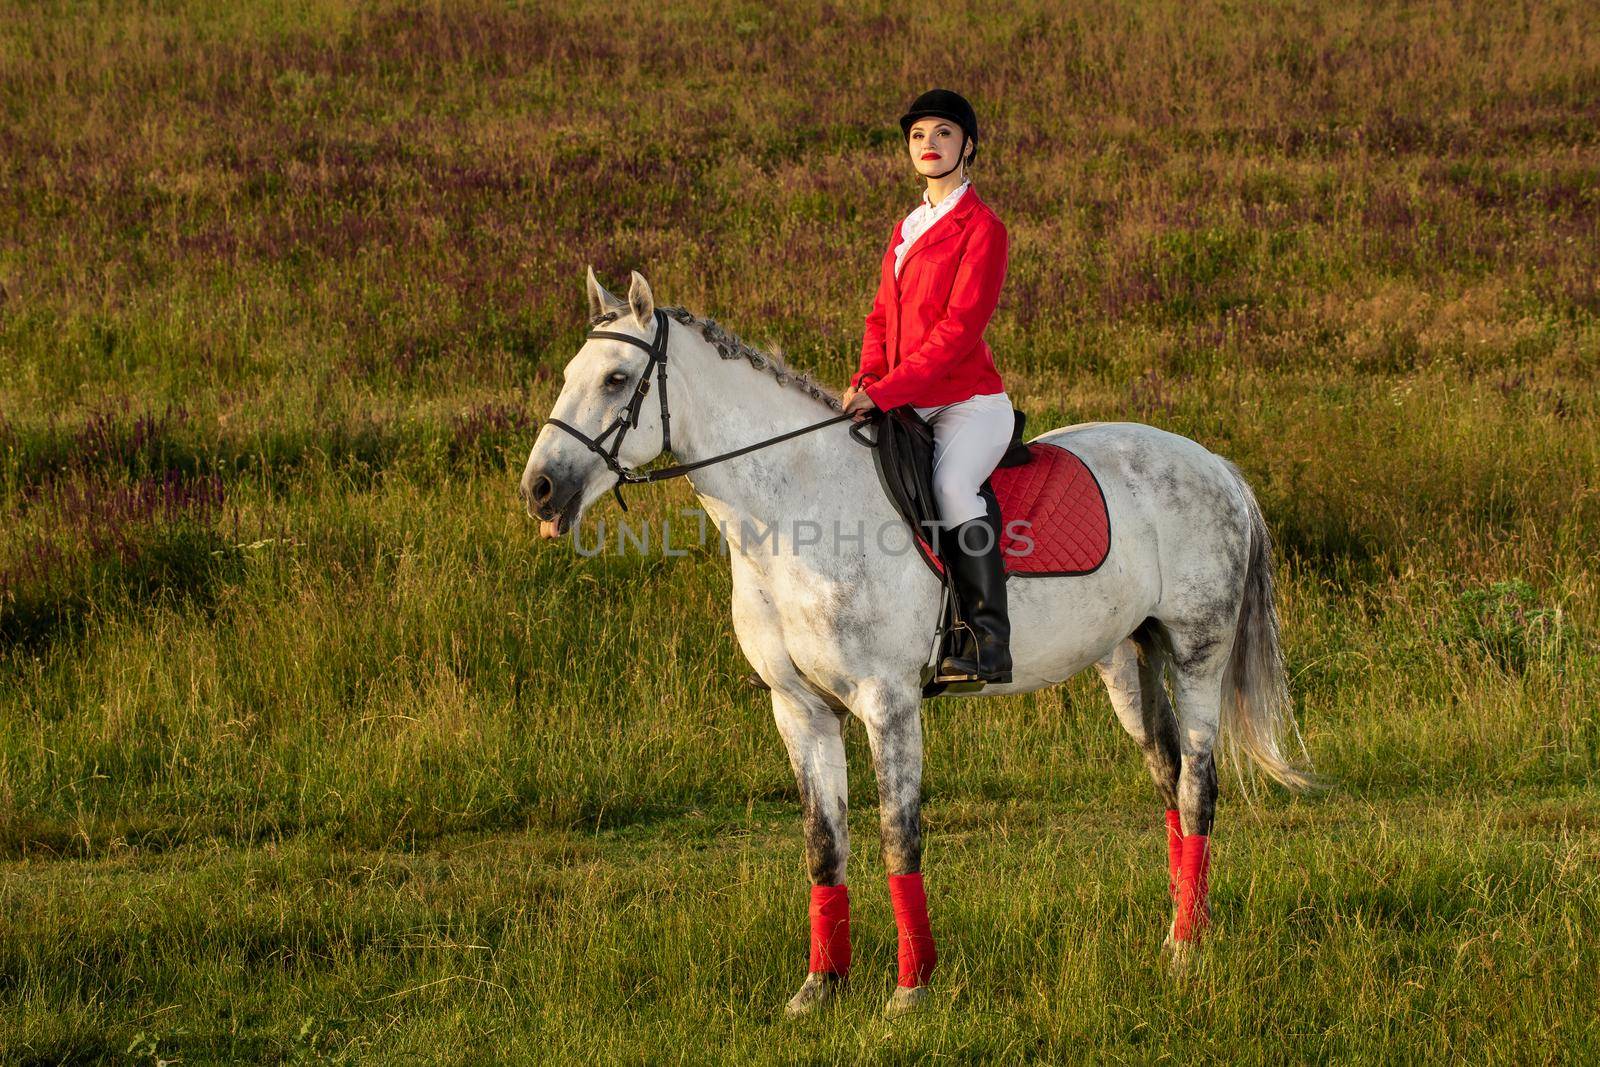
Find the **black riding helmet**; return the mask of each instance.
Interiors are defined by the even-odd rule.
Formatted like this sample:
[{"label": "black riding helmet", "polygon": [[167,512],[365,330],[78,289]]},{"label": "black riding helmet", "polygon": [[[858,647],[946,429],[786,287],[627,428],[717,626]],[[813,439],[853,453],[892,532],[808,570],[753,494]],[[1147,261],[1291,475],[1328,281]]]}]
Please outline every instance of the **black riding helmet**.
[{"label": "black riding helmet", "polygon": [[[973,145],[969,162],[975,158],[978,146],[978,126],[975,111],[966,99],[954,91],[943,89],[932,89],[922,94],[914,100],[907,112],[899,118],[904,137],[909,141],[911,126],[920,119],[930,117],[945,118],[957,124],[964,132],[966,141]],[[959,158],[956,165],[944,173],[951,173],[962,164]]]}]

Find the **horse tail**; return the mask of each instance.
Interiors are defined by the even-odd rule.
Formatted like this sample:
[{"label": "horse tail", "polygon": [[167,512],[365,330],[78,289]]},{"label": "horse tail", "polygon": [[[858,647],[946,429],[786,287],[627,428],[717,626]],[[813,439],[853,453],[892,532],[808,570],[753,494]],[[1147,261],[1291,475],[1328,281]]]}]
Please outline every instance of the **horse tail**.
[{"label": "horse tail", "polygon": [[1238,467],[1224,459],[1246,502],[1250,524],[1250,544],[1243,596],[1231,658],[1225,675],[1221,739],[1225,757],[1243,781],[1244,756],[1266,775],[1292,791],[1303,792],[1322,785],[1309,769],[1291,763],[1283,751],[1289,738],[1304,756],[1305,750],[1294,715],[1281,648],[1273,577],[1274,563],[1271,538],[1256,497]]}]

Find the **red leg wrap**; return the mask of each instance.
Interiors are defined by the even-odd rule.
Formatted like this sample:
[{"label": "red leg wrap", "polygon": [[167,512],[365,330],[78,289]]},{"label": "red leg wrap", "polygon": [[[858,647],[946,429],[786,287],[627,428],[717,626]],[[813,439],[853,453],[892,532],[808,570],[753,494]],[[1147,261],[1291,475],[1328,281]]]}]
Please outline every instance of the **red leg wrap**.
[{"label": "red leg wrap", "polygon": [[843,884],[833,886],[812,885],[810,907],[811,937],[809,971],[831,973],[843,976],[848,972],[851,956],[851,945],[849,931],[849,905],[847,887]]},{"label": "red leg wrap", "polygon": [[1210,920],[1207,899],[1208,888],[1209,844],[1208,835],[1196,835],[1184,836],[1182,861],[1176,915],[1173,935],[1176,941],[1197,941]]},{"label": "red leg wrap", "polygon": [[921,873],[890,875],[888,879],[891,899],[898,929],[899,986],[916,987],[927,983],[935,964],[937,956],[927,914],[924,885]]},{"label": "red leg wrap", "polygon": [[1167,809],[1166,814],[1167,839],[1169,855],[1169,896],[1174,903],[1177,901],[1183,854],[1183,837],[1179,812],[1175,809]]}]

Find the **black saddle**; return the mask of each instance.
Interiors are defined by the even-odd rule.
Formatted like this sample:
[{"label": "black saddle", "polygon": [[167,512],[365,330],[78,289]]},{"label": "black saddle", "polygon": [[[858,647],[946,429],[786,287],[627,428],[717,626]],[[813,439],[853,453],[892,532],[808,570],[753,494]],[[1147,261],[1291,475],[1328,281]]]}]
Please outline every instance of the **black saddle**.
[{"label": "black saddle", "polygon": [[[868,420],[851,425],[850,434],[860,443],[873,449],[875,464],[884,492],[911,530],[937,554],[941,541],[940,518],[932,486],[934,442],[933,427],[908,404],[885,411],[874,410]],[[950,594],[944,598],[945,610],[939,625],[942,641],[938,658],[948,652],[960,651],[951,645],[970,638],[970,632],[959,617],[950,566],[946,563],[942,571],[923,553],[919,552],[925,562],[941,579]],[[1032,459],[1031,447],[1022,441],[1026,414],[1016,410],[1012,438],[997,467],[1021,466]],[[950,687],[954,691],[976,690],[981,684],[952,686],[932,681],[931,666],[924,674],[923,696],[934,696]],[[993,487],[986,476],[978,491],[993,501]],[[862,430],[870,424],[876,428],[875,438],[863,437]]]}]

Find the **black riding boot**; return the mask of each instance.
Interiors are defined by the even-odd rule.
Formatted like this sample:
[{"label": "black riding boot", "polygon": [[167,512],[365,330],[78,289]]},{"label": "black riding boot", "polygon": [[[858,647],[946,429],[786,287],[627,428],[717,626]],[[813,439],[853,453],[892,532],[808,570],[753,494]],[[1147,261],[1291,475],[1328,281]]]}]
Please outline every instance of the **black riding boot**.
[{"label": "black riding boot", "polygon": [[942,556],[952,571],[960,614],[976,635],[976,660],[969,654],[945,655],[935,676],[935,681],[959,681],[977,678],[985,682],[1010,683],[1012,663],[1009,651],[1009,620],[1007,610],[1006,579],[1000,543],[1001,515],[992,491],[984,491],[987,514],[940,531]]}]

